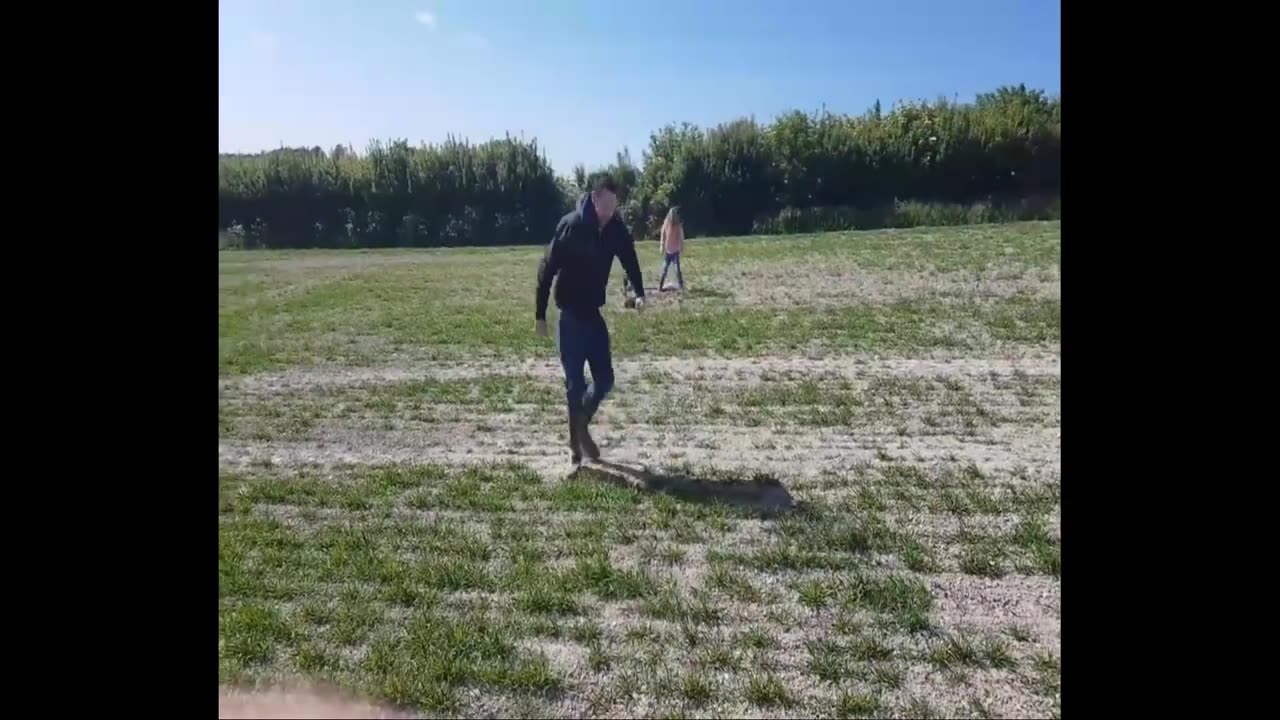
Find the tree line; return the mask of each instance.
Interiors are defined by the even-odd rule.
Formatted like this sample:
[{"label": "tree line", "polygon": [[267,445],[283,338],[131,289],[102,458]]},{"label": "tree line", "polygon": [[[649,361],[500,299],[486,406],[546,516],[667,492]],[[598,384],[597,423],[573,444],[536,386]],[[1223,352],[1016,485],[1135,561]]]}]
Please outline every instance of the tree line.
[{"label": "tree line", "polygon": [[[1057,217],[1061,150],[1061,102],[1041,92],[1017,85],[981,94],[971,104],[947,100],[899,103],[885,113],[878,103],[860,116],[792,111],[767,124],[744,118],[706,129],[689,124],[669,125],[651,134],[640,169],[625,150],[606,168],[621,183],[621,213],[637,234],[651,235],[671,205],[680,205],[690,235],[723,235],[976,222]],[[477,144],[451,138],[440,144],[413,147],[404,141],[371,143],[362,155],[347,147],[281,149],[255,155],[222,155],[219,159],[219,229],[235,245],[272,248],[497,245],[546,243],[555,224],[588,185],[593,173],[578,165],[567,178],[557,176],[535,141],[508,137]]]}]

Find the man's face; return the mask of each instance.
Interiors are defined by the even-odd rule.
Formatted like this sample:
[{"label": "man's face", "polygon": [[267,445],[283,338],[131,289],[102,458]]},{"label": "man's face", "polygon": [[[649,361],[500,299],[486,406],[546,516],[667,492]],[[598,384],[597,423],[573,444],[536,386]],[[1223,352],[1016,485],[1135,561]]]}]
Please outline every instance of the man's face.
[{"label": "man's face", "polygon": [[617,209],[617,196],[612,192],[603,189],[592,192],[592,202],[600,222],[605,223],[613,216]]}]

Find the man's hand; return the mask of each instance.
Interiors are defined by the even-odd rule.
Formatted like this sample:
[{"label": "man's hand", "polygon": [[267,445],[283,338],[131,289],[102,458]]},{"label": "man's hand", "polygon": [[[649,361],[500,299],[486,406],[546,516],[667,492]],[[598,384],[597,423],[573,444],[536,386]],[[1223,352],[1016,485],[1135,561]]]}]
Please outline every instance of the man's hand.
[{"label": "man's hand", "polygon": [[535,329],[536,333],[539,337],[547,337],[548,333],[547,324],[545,319],[541,320],[537,320]]}]

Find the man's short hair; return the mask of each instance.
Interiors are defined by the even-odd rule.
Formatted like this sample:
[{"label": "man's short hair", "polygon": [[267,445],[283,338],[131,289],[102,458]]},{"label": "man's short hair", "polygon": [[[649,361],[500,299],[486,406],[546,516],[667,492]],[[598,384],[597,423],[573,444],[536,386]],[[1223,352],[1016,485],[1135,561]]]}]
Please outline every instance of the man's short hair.
[{"label": "man's short hair", "polygon": [[618,185],[614,177],[608,173],[599,173],[591,180],[591,191],[598,192],[602,190],[606,190],[614,194],[618,194]]}]

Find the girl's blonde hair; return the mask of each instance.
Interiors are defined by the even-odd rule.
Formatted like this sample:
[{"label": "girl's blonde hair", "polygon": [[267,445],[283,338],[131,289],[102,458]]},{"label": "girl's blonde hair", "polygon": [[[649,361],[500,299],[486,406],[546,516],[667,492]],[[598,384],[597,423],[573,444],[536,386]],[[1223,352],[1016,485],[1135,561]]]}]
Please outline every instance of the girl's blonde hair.
[{"label": "girl's blonde hair", "polygon": [[670,227],[674,224],[682,224],[682,222],[678,206],[672,206],[669,210],[663,223],[664,227]]}]

